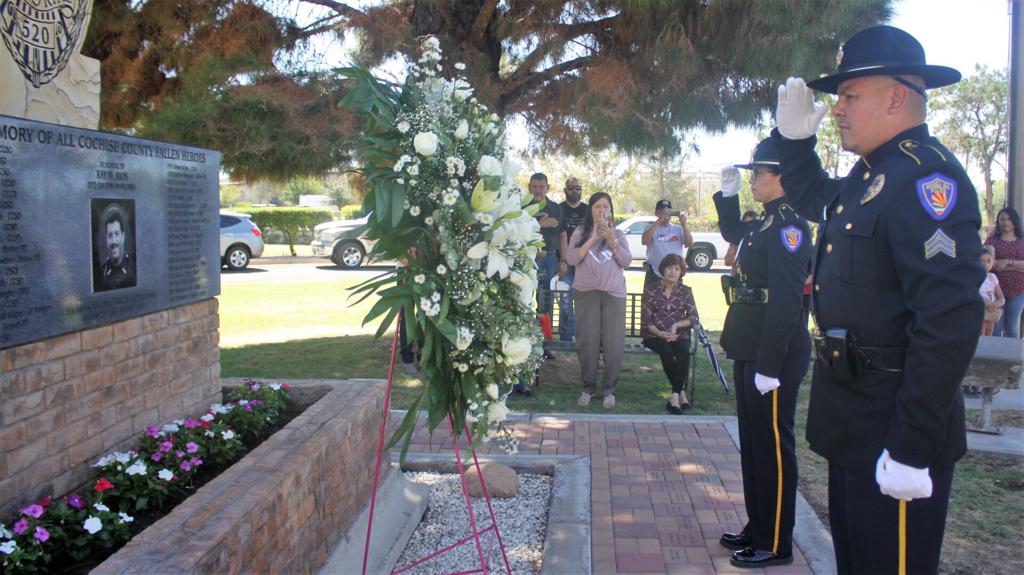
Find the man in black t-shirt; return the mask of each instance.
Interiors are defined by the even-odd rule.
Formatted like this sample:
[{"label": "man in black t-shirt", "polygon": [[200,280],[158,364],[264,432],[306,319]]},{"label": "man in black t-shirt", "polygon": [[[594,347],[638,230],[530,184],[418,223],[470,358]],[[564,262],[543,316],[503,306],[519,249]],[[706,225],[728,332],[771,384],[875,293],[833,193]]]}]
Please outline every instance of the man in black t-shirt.
[{"label": "man in black t-shirt", "polygon": [[[582,225],[589,207],[587,203],[581,201],[582,193],[582,187],[578,179],[573,176],[566,180],[564,190],[566,201],[561,204],[563,219],[563,226],[565,231],[559,253],[558,275],[571,291],[575,274],[575,266],[569,266],[566,261],[567,243],[578,226]],[[575,314],[571,296],[560,298],[559,331],[559,339],[563,341],[573,341],[575,334]]]}]

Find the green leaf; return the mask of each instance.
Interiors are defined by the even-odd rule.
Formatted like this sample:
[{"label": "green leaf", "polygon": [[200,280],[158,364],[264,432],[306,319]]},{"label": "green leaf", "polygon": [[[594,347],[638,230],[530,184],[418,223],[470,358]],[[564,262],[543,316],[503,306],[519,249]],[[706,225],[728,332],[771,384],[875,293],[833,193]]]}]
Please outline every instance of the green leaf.
[{"label": "green leaf", "polygon": [[389,328],[395,325],[395,320],[402,307],[395,306],[391,309],[376,331],[375,334],[375,339],[379,339]]},{"label": "green leaf", "polygon": [[405,212],[404,206],[405,194],[405,187],[400,185],[395,185],[392,190],[393,196],[391,200],[392,206],[391,221],[392,227],[398,227],[399,224]]},{"label": "green leaf", "polygon": [[455,344],[457,340],[457,328],[452,322],[445,319],[438,324],[438,330],[447,340],[453,344]]}]

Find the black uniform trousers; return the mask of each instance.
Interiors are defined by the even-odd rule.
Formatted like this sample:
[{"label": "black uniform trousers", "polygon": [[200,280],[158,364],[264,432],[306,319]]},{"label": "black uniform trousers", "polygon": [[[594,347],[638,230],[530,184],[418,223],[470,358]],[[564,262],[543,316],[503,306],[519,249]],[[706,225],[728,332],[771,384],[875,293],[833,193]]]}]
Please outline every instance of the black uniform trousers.
[{"label": "black uniform trousers", "polygon": [[762,396],[754,384],[757,362],[734,360],[734,367],[744,498],[748,521],[743,531],[751,538],[754,548],[786,556],[792,554],[792,533],[795,520],[795,503],[797,483],[797,463],[795,449],[794,420],[799,387],[809,365],[810,351],[807,347],[792,345],[780,372],[780,387]]},{"label": "black uniform trousers", "polygon": [[930,472],[933,485],[932,497],[905,502],[882,494],[874,477],[865,477],[831,462],[829,468],[829,510],[831,530],[839,575],[870,574],[889,574],[908,575],[937,573],[954,468]]},{"label": "black uniform trousers", "polygon": [[661,360],[663,369],[671,385],[672,393],[681,393],[684,389],[688,380],[690,360],[690,339],[681,337],[672,342],[667,341],[659,337],[645,337],[642,341],[644,346],[658,354]]}]

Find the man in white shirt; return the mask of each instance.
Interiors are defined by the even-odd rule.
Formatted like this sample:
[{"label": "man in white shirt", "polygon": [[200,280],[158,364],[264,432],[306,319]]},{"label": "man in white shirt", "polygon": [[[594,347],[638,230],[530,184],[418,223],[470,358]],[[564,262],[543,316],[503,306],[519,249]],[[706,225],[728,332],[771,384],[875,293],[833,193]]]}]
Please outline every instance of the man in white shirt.
[{"label": "man in white shirt", "polygon": [[[652,281],[660,281],[661,277],[657,270],[662,259],[671,252],[683,256],[683,247],[690,248],[694,243],[690,232],[686,226],[686,216],[680,212],[672,210],[671,200],[661,199],[656,203],[655,212],[657,219],[643,233],[641,239],[642,245],[647,246],[647,256],[644,266],[646,270],[645,279],[645,287]],[[675,224],[669,223],[673,215],[677,216],[679,223]]]}]

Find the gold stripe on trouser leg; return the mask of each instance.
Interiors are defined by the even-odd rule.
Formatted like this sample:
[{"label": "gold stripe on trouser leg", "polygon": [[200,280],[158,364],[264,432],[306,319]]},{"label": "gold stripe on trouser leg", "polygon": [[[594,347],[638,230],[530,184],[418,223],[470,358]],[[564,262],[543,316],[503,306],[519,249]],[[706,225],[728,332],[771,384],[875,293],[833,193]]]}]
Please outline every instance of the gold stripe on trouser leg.
[{"label": "gold stripe on trouser leg", "polygon": [[778,402],[780,389],[778,387],[772,391],[773,413],[773,430],[775,442],[777,473],[777,495],[776,510],[774,528],[774,540],[772,550],[773,553],[777,553],[779,544],[783,491],[783,482],[782,459],[779,429],[778,426],[779,417],[778,410]]},{"label": "gold stripe on trouser leg", "polygon": [[898,559],[899,560],[898,571],[899,575],[906,575],[906,511],[907,500],[899,500],[899,519],[898,536],[899,540]]}]

